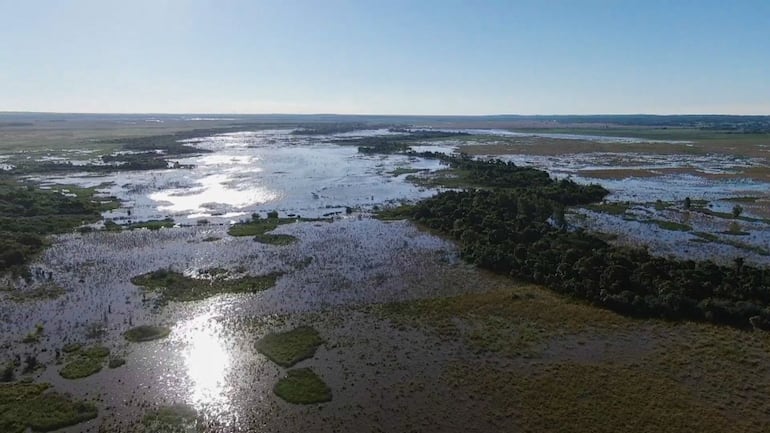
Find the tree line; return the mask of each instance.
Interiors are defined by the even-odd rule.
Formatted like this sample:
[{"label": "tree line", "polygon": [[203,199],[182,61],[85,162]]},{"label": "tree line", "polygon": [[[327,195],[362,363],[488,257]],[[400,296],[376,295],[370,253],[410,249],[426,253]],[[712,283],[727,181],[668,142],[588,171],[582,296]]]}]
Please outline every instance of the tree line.
[{"label": "tree line", "polygon": [[471,173],[471,179],[487,187],[444,192],[413,205],[386,211],[384,215],[408,217],[431,229],[447,235],[458,241],[463,258],[483,268],[546,286],[560,293],[587,300],[594,304],[631,316],[699,320],[744,327],[770,328],[770,270],[746,265],[740,257],[731,266],[721,266],[709,261],[683,260],[654,256],[645,249],[611,245],[593,234],[568,227],[564,220],[565,206],[593,203],[602,199],[608,192],[597,185],[579,185],[569,180],[553,180],[545,172],[500,161],[481,161],[458,157],[447,157],[452,165]]}]

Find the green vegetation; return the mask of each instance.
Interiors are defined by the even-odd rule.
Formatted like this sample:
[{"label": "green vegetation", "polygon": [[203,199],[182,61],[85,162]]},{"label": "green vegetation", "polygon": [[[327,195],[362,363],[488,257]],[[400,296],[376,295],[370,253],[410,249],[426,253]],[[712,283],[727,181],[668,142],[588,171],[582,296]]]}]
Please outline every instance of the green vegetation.
[{"label": "green vegetation", "polygon": [[393,170],[388,173],[389,174],[396,177],[401,175],[418,173],[425,170],[421,169],[420,169],[405,167],[397,167],[397,168]]},{"label": "green vegetation", "polygon": [[713,433],[728,431],[760,431],[748,428],[750,423],[743,418],[730,416],[692,393],[684,383],[634,366],[570,362],[560,362],[532,371],[520,371],[458,363],[445,374],[445,379],[452,384],[458,394],[476,395],[493,406],[490,410],[506,419],[515,419],[518,427],[527,432],[580,433],[584,432],[611,433],[626,431],[650,433],[661,432],[682,433],[695,431]]},{"label": "green vegetation", "polygon": [[447,341],[461,341],[472,350],[478,352],[494,352],[509,356],[529,355],[538,354],[543,344],[565,333],[578,333],[589,330],[597,333],[597,326],[607,327],[622,325],[622,317],[606,310],[594,308],[586,303],[566,301],[534,285],[514,285],[483,293],[468,294],[451,297],[410,301],[380,305],[373,308],[383,317],[399,325],[431,330]]},{"label": "green vegetation", "polygon": [[134,342],[143,342],[150,341],[167,337],[171,331],[169,328],[162,326],[146,325],[142,325],[130,329],[124,333],[124,337],[129,341]]},{"label": "green vegetation", "polygon": [[73,401],[69,397],[46,390],[51,386],[47,384],[25,383],[14,383],[12,384],[0,384],[0,431],[7,433],[23,433],[29,428],[34,431],[43,432],[51,431],[70,426],[95,418],[97,414],[97,409],[93,404],[79,401]]},{"label": "green vegetation", "polygon": [[684,224],[672,221],[662,220],[646,220],[642,222],[658,225],[657,226],[665,230],[678,231],[691,231],[692,227],[688,224]]},{"label": "green vegetation", "polygon": [[48,235],[68,232],[81,225],[101,220],[101,212],[115,207],[118,203],[112,198],[102,200],[95,197],[96,192],[94,188],[87,189],[62,185],[49,189],[43,189],[36,185],[21,183],[9,180],[0,180],[0,272],[11,272],[18,275],[28,275],[26,264],[46,247],[44,236]]},{"label": "green vegetation", "polygon": [[143,417],[139,432],[144,433],[188,433],[198,431],[199,418],[196,410],[191,407],[184,405],[175,405],[157,408],[148,413]]},{"label": "green vegetation", "polygon": [[82,346],[80,343],[68,343],[63,346],[62,351],[65,353],[72,353],[76,352],[80,350]]},{"label": "green vegetation", "polygon": [[288,245],[293,243],[297,241],[297,238],[293,236],[284,234],[258,234],[253,237],[256,242],[275,245]]},{"label": "green vegetation", "polygon": [[331,391],[327,385],[309,368],[303,368],[288,371],[286,376],[280,379],[274,388],[274,393],[281,398],[291,403],[298,404],[310,404],[321,403],[331,401],[332,397]]},{"label": "green vegetation", "polygon": [[79,346],[76,350],[70,350],[70,360],[60,371],[60,375],[67,379],[74,379],[83,378],[98,373],[102,368],[106,359],[110,355],[110,350],[101,346],[94,346],[87,348],[81,350]]},{"label": "green vegetation", "polygon": [[745,327],[753,325],[770,330],[770,274],[761,269],[746,265],[739,259],[733,267],[720,266],[710,262],[683,261],[652,256],[645,250],[610,245],[596,236],[580,231],[568,231],[552,224],[550,220],[560,207],[597,201],[607,192],[597,186],[586,187],[549,179],[545,173],[537,175],[530,169],[494,161],[486,162],[462,160],[459,165],[489,176],[486,186],[513,185],[515,188],[456,191],[448,191],[424,200],[408,210],[412,219],[432,230],[448,235],[459,242],[462,256],[467,260],[481,267],[543,285],[564,294],[580,298],[624,314],[648,317],[703,320]]},{"label": "green vegetation", "polygon": [[17,302],[22,302],[57,298],[65,293],[65,289],[53,284],[44,284],[33,289],[25,291],[17,290],[12,290],[10,294],[10,299]]},{"label": "green vegetation", "polygon": [[159,292],[160,296],[158,301],[162,304],[171,301],[192,301],[204,299],[221,293],[253,293],[273,287],[280,274],[270,274],[262,276],[244,276],[236,278],[230,276],[228,272],[223,270],[216,272],[212,270],[203,273],[200,278],[191,278],[176,272],[165,269],[155,271],[132,278],[131,282],[148,290]]},{"label": "green vegetation", "polygon": [[229,228],[228,233],[232,236],[259,236],[263,235],[267,232],[272,231],[280,225],[293,223],[299,220],[296,218],[278,218],[277,214],[275,215],[269,215],[269,217],[264,219],[260,218],[258,214],[253,214],[251,220],[246,222],[240,222],[233,225]]},{"label": "green vegetation", "polygon": [[173,218],[168,218],[161,220],[152,220],[141,222],[129,224],[128,227],[130,229],[138,229],[145,228],[151,230],[158,230],[162,228],[172,228],[175,224]]},{"label": "green vegetation", "polygon": [[42,324],[37,324],[34,330],[28,334],[22,339],[22,343],[26,343],[29,344],[33,343],[37,343],[42,335],[43,334],[44,328]]},{"label": "green vegetation", "polygon": [[112,369],[118,368],[122,366],[126,363],[125,359],[121,358],[110,358],[108,362],[108,366],[111,370]]},{"label": "green vegetation", "polygon": [[271,333],[262,338],[257,344],[258,351],[280,366],[286,367],[290,367],[302,360],[310,358],[314,355],[318,347],[324,343],[317,331],[313,328],[308,326],[302,326],[287,332],[281,333]]}]

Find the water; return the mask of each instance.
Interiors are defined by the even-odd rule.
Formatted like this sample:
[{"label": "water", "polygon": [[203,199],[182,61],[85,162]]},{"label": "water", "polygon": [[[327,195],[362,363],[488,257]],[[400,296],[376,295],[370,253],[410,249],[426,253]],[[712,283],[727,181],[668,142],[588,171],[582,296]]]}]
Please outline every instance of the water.
[{"label": "water", "polygon": [[413,185],[404,180],[386,174],[398,167],[434,170],[441,168],[440,162],[401,155],[359,155],[356,147],[335,145],[331,141],[342,136],[349,137],[389,134],[387,130],[360,131],[326,136],[303,136],[291,134],[292,130],[266,130],[254,132],[228,133],[200,139],[187,140],[191,144],[214,152],[177,160],[182,164],[192,164],[195,168],[116,173],[102,176],[84,174],[39,178],[45,182],[74,184],[91,187],[108,183],[100,191],[125,201],[125,207],[104,215],[119,221],[156,219],[170,217],[181,223],[190,223],[202,218],[212,221],[228,222],[256,212],[266,213],[271,210],[307,217],[318,217],[343,212],[348,207],[365,210],[402,200],[414,200],[433,195],[435,191]]}]

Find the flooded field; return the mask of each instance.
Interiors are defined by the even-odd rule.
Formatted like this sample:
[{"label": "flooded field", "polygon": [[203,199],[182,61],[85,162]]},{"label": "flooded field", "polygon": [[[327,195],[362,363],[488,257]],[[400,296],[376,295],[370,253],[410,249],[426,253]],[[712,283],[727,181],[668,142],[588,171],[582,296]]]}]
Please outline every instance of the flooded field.
[{"label": "flooded field", "polygon": [[[456,246],[405,221],[385,222],[372,218],[371,210],[433,195],[439,190],[410,183],[410,172],[425,175],[447,168],[438,160],[401,154],[371,155],[334,141],[343,138],[394,134],[385,128],[323,135],[296,135],[291,128],[215,134],[184,141],[207,152],[174,159],[187,168],[29,177],[46,185],[64,184],[95,188],[122,201],[120,208],[106,211],[104,217],[120,224],[171,217],[176,227],[157,230],[98,231],[60,235],[31,266],[31,281],[13,280],[14,289],[0,295],[1,362],[18,360],[17,376],[50,384],[78,399],[94,400],[99,410],[97,418],[60,430],[67,432],[223,431],[474,431],[543,430],[547,417],[523,401],[504,396],[497,379],[522,392],[552,374],[568,377],[587,366],[628,381],[614,385],[638,390],[613,396],[620,401],[644,397],[639,388],[668,396],[670,405],[692,409],[685,422],[698,424],[699,415],[711,414],[702,431],[718,431],[736,417],[747,416],[746,426],[767,422],[767,402],[756,389],[711,396],[703,391],[720,380],[748,380],[767,385],[766,336],[734,336],[735,331],[687,324],[687,332],[706,346],[695,346],[663,322],[631,320],[550,294],[547,290],[488,274],[460,261]],[[546,170],[555,177],[600,183],[610,189],[609,203],[570,210],[569,223],[611,236],[625,244],[645,243],[660,254],[729,261],[739,255],[754,263],[770,264],[770,229],[766,217],[769,183],[758,177],[741,177],[745,170],[767,170],[768,159],[724,154],[647,153],[636,151],[571,153],[537,152],[537,140],[595,143],[602,146],[690,146],[690,142],[616,137],[518,133],[498,130],[463,130],[472,134],[458,139],[427,140],[411,148],[418,152],[455,152],[470,148],[480,157],[497,157]],[[318,405],[293,405],[275,395],[274,387],[288,373],[257,350],[257,342],[269,333],[310,325],[324,342],[296,367],[309,368],[331,389],[332,401]],[[131,283],[133,278],[160,270],[195,279],[277,276],[273,287],[251,293],[224,293],[189,302],[161,302],[159,294]],[[730,338],[743,338],[751,349],[734,362],[763,362],[739,378],[707,378],[706,389],[690,384],[698,368],[659,355],[725,348]],[[270,234],[291,236],[296,241],[275,245],[228,233],[231,223],[273,211],[283,217],[328,218],[280,225]],[[67,379],[63,372],[83,346],[109,350],[91,376]],[[191,412],[170,430],[150,428],[152,411],[181,407]],[[125,332],[147,324],[166,332],[152,341],[130,341]],[[506,139],[535,140],[525,153],[499,143]],[[733,357],[704,367],[731,370]],[[692,207],[682,208],[685,196],[693,201]],[[730,215],[738,202],[743,212]]]}]

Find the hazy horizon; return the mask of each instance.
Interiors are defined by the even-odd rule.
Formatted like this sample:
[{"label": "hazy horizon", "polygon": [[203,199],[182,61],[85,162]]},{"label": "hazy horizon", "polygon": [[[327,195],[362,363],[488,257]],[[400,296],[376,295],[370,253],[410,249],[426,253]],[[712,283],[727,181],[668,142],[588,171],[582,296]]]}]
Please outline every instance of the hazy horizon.
[{"label": "hazy horizon", "polygon": [[234,1],[225,3],[189,0],[103,2],[91,0],[22,2],[0,1],[0,37],[12,44],[0,53],[0,111],[73,113],[160,114],[299,114],[484,116],[505,113],[528,115],[650,114],[655,115],[703,114],[770,115],[770,59],[762,55],[770,36],[765,17],[770,16],[770,3],[757,0],[735,1],[728,5],[717,1],[587,1],[581,2],[489,1],[472,4],[460,1],[390,2]]}]

